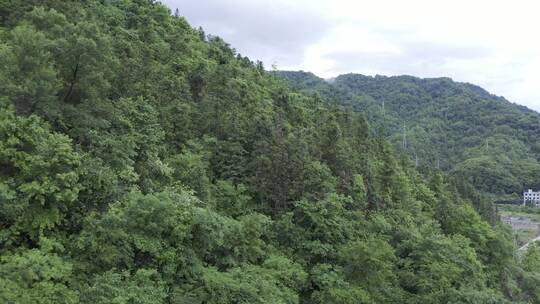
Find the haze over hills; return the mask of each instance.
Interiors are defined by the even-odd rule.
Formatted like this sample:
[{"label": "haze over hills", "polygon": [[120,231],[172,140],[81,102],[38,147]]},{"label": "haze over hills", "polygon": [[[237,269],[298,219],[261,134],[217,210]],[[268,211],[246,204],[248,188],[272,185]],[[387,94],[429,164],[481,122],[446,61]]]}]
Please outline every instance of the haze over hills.
[{"label": "haze over hills", "polygon": [[[365,114],[373,130],[380,130],[395,146],[399,150],[420,166],[437,166],[456,176],[467,180],[486,193],[494,194],[494,199],[518,201],[523,188],[540,188],[540,114],[523,106],[511,103],[505,99],[491,94],[479,87],[468,83],[457,83],[448,78],[422,79],[410,76],[377,76],[373,77],[356,74],[345,74],[328,81],[306,72],[283,72],[277,72],[286,79],[293,88],[310,95],[317,95],[329,102],[346,106]],[[515,194],[510,196],[500,196],[504,194]]]}]

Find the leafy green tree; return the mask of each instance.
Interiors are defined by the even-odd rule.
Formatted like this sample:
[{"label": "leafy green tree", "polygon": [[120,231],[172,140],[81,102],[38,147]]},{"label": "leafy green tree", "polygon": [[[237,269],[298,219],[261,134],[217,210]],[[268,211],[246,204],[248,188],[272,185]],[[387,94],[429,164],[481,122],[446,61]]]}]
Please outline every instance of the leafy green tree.
[{"label": "leafy green tree", "polygon": [[47,50],[52,43],[43,33],[38,31],[32,25],[20,25],[8,33],[3,33],[8,37],[6,42],[0,45],[0,62],[3,67],[0,73],[0,90],[3,96],[12,101],[18,113],[28,115],[37,111],[42,112],[46,109],[51,110],[57,109],[59,106],[55,104],[57,92],[61,89],[61,82],[54,67],[54,59],[52,54]]},{"label": "leafy green tree", "polygon": [[181,182],[191,188],[201,200],[209,200],[211,193],[211,184],[209,174],[209,156],[207,151],[202,144],[195,142],[191,142],[190,147],[181,153],[173,156],[168,161],[173,170],[172,175],[174,179]]},{"label": "leafy green tree", "polygon": [[[203,285],[194,291],[196,299],[201,303],[275,303],[290,304],[299,303],[299,298],[297,293],[283,282],[282,279],[301,279],[306,276],[300,269],[267,269],[265,264],[263,267],[253,266],[247,266],[239,268],[235,268],[225,273],[210,269],[206,270],[203,276]],[[278,266],[295,266],[290,264]],[[283,275],[292,276],[282,278]]]},{"label": "leafy green tree", "polygon": [[478,260],[474,251],[469,245],[469,241],[464,237],[457,235],[450,238],[438,236],[434,236],[421,240],[410,249],[411,251],[408,257],[399,263],[404,266],[400,272],[400,277],[405,290],[416,295],[417,300],[432,303],[436,303],[442,301],[451,290],[466,286],[480,288],[482,285],[483,274],[482,265]]},{"label": "leafy green tree", "polygon": [[342,268],[327,264],[320,264],[313,267],[311,275],[311,280],[316,287],[311,296],[312,303],[344,303],[348,304],[359,303],[375,303],[370,297],[367,291],[357,286],[353,286],[345,280]]},{"label": "leafy green tree", "polygon": [[46,250],[37,249],[26,249],[14,254],[4,254],[0,259],[0,300],[4,303],[35,303],[46,304],[61,303],[65,304],[72,303],[79,303],[79,295],[70,285],[73,280],[72,265],[68,261],[57,255]]},{"label": "leafy green tree", "polygon": [[164,283],[161,279],[157,271],[149,269],[139,269],[132,275],[127,271],[120,273],[112,271],[108,271],[100,275],[96,275],[92,280],[91,286],[85,289],[81,293],[81,303],[116,303],[120,304],[125,303],[148,304],[153,304],[166,303],[167,294]]},{"label": "leafy green tree", "polygon": [[12,108],[8,107],[0,110],[0,188],[0,226],[2,227],[0,241],[4,248],[14,246],[35,246],[39,241],[40,236],[50,234],[63,224],[67,212],[72,210],[76,202],[80,189],[78,168],[80,161],[80,155],[73,151],[70,139],[64,135],[52,132],[44,121],[33,115],[29,117],[22,117],[16,116]]},{"label": "leafy green tree", "polygon": [[365,206],[367,202],[366,203],[367,195],[367,190],[365,185],[364,180],[362,175],[357,174],[356,176],[355,174],[353,181],[352,196],[356,206]]},{"label": "leafy green tree", "polygon": [[230,216],[235,217],[246,214],[250,209],[249,205],[251,198],[246,192],[247,190],[243,184],[236,186],[229,180],[217,180],[212,196],[214,200],[215,208],[219,213]]},{"label": "leafy green tree", "polygon": [[371,238],[364,241],[355,241],[348,244],[341,249],[340,254],[340,259],[344,269],[343,271],[345,276],[349,281],[357,284],[372,294],[371,298],[377,301],[382,301],[387,302],[392,292],[392,288],[396,283],[396,269],[394,268],[396,257],[391,246],[381,238]]}]

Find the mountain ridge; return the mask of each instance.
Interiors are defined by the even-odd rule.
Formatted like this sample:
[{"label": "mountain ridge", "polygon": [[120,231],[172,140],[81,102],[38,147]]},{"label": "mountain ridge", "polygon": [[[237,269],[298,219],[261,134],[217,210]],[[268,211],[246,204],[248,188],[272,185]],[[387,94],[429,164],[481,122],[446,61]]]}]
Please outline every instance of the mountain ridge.
[{"label": "mountain ridge", "polygon": [[520,103],[511,101],[504,96],[489,92],[488,90],[479,85],[475,84],[471,82],[463,81],[457,81],[452,78],[447,76],[433,77],[421,77],[409,74],[391,75],[375,74],[377,75],[369,75],[358,73],[352,72],[341,74],[335,76],[324,78],[326,77],[321,77],[312,72],[308,71],[300,70],[279,70],[275,73],[283,75],[289,73],[310,74],[313,78],[317,78],[324,81],[328,83],[332,83],[336,81],[336,79],[349,75],[375,79],[378,78],[411,78],[421,80],[448,80],[453,83],[468,86],[473,89],[476,89],[480,92],[486,93],[488,95],[506,100],[509,103],[517,106],[526,108],[526,109],[540,114],[540,111],[534,109]]}]

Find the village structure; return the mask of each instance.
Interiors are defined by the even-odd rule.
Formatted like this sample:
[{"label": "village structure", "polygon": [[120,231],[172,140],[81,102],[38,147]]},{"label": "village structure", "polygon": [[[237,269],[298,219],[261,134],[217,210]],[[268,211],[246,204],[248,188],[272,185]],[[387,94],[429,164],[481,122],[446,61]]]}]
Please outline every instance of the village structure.
[{"label": "village structure", "polygon": [[532,189],[528,189],[528,191],[524,192],[523,195],[523,204],[532,203],[534,203],[536,207],[540,206],[540,191],[532,191]]}]

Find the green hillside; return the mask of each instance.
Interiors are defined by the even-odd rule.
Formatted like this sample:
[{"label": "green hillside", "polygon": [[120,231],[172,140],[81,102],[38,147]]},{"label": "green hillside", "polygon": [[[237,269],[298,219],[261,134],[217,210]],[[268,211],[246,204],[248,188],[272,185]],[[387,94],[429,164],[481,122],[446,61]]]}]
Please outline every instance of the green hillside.
[{"label": "green hillside", "polygon": [[151,0],[47,1],[0,0],[0,243],[0,303],[232,304],[275,303],[540,303],[540,252],[533,245],[525,254],[517,256],[509,228],[501,223],[491,202],[463,179],[455,178],[431,166],[418,167],[400,155],[376,125],[368,127],[377,111],[367,115],[293,90],[258,63],[240,55],[223,40],[194,29],[180,16],[175,16],[164,6]]},{"label": "green hillside", "polygon": [[483,192],[490,194],[497,200],[519,201],[519,196],[525,188],[540,188],[540,114],[525,107],[513,104],[501,97],[492,95],[481,88],[467,83],[457,83],[448,78],[421,79],[409,76],[401,76],[391,77],[379,76],[372,77],[354,74],[341,75],[329,82],[305,72],[280,72],[293,87],[310,95],[318,95],[328,101],[350,107],[365,114],[374,130],[379,130],[399,150],[420,166],[437,167],[448,171],[456,177],[468,180]]}]

